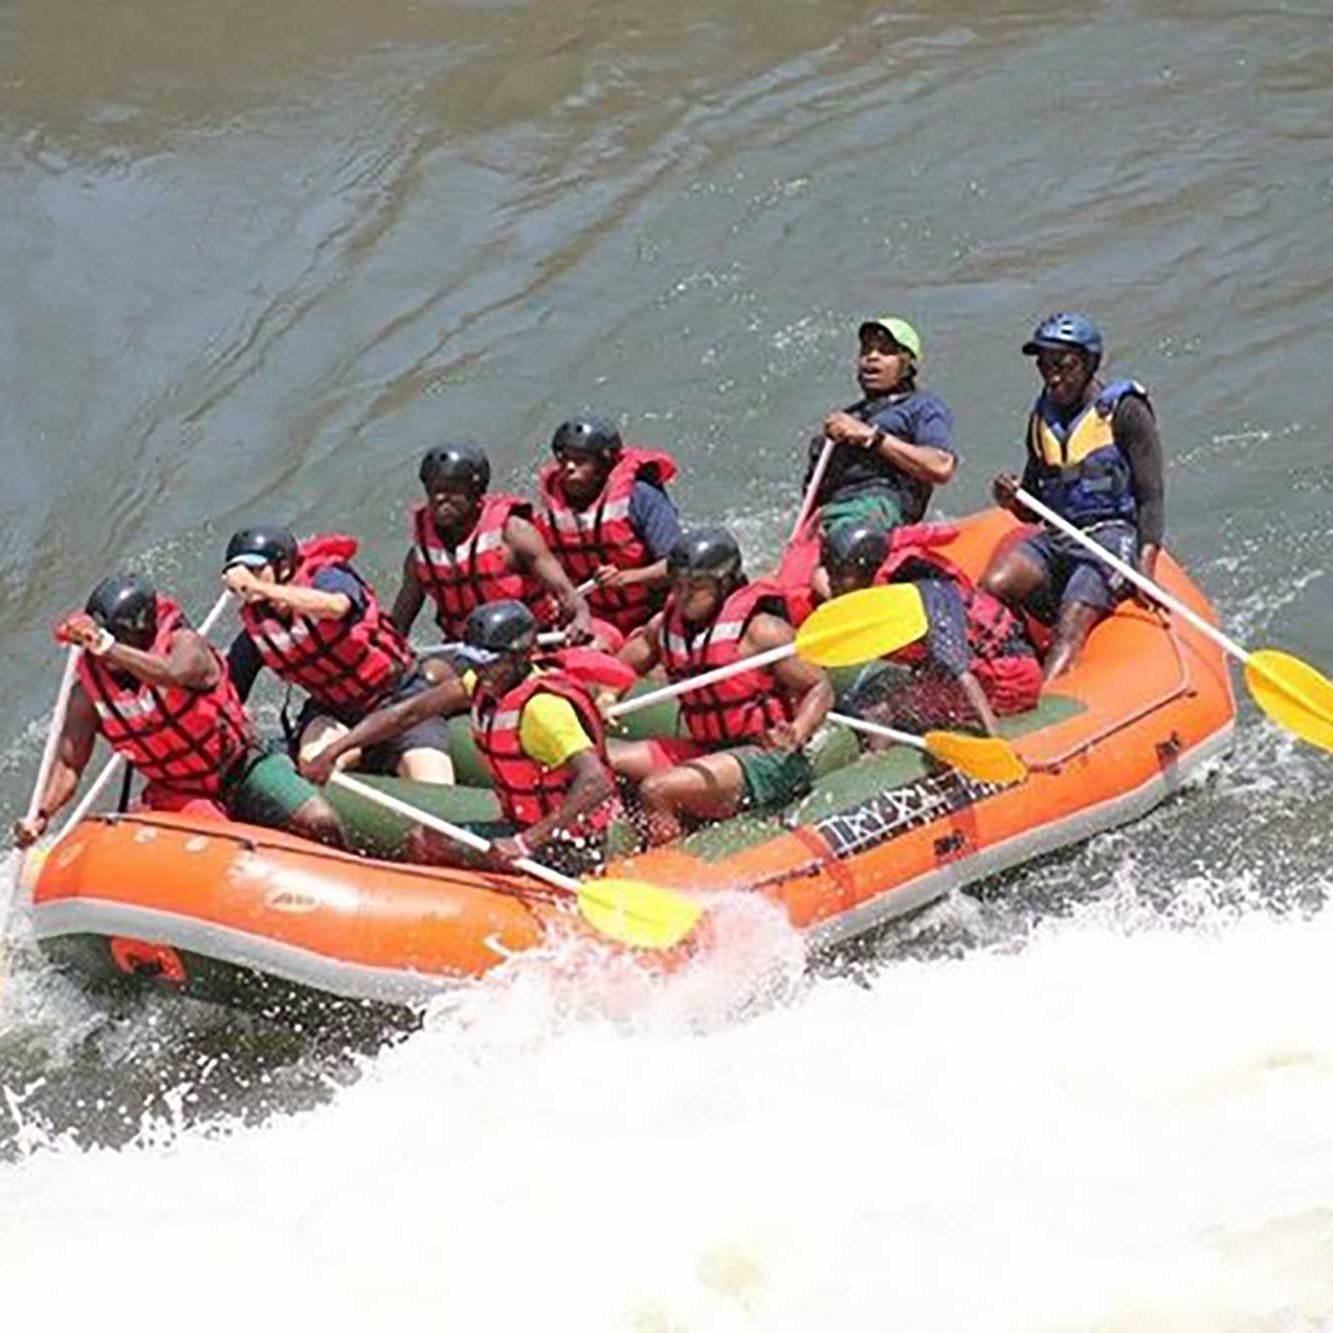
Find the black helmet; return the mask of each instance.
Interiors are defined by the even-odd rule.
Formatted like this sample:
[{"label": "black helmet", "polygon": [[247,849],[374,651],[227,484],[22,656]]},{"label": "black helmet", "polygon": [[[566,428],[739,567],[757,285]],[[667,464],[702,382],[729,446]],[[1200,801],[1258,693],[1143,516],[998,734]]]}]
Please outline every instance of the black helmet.
[{"label": "black helmet", "polygon": [[465,624],[463,636],[464,651],[460,656],[471,665],[488,665],[502,655],[527,655],[535,648],[537,641],[537,620],[525,604],[516,600],[502,600],[480,605],[470,613]]},{"label": "black helmet", "polygon": [[668,574],[674,578],[684,576],[712,577],[727,585],[733,584],[741,578],[743,571],[741,551],[735,537],[726,528],[706,528],[684,532],[670,551],[668,558]]},{"label": "black helmet", "polygon": [[1040,323],[1022,349],[1024,355],[1034,356],[1044,350],[1056,350],[1067,348],[1081,351],[1087,356],[1094,367],[1100,362],[1103,350],[1102,335],[1093,321],[1082,313],[1060,312],[1049,316]]},{"label": "black helmet", "polygon": [[623,440],[615,424],[606,418],[597,415],[570,419],[561,424],[552,437],[551,450],[558,459],[566,454],[595,456],[606,468],[613,466],[623,450]]},{"label": "black helmet", "polygon": [[157,628],[157,605],[155,588],[149,579],[139,574],[114,574],[102,580],[91,593],[85,607],[85,612],[117,639],[146,646],[154,638]]},{"label": "black helmet", "polygon": [[429,486],[434,482],[446,482],[463,487],[478,496],[484,494],[490,483],[490,464],[485,452],[478,444],[465,442],[447,443],[432,448],[423,457],[419,470],[419,478],[423,485]]},{"label": "black helmet", "polygon": [[821,543],[821,563],[829,570],[857,570],[872,574],[883,564],[889,553],[890,539],[884,530],[870,523],[855,521],[835,525],[825,533]]},{"label": "black helmet", "polygon": [[272,525],[264,525],[240,530],[234,534],[227,545],[224,561],[224,569],[239,564],[254,568],[271,564],[279,581],[290,578],[295,571],[298,560],[298,550],[296,536],[288,529]]}]

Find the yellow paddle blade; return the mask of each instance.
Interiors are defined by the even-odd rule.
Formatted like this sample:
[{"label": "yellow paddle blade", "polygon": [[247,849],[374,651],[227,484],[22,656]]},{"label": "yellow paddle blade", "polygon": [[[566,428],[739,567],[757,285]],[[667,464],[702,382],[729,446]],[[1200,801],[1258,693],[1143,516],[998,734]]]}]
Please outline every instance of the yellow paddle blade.
[{"label": "yellow paddle blade", "polygon": [[1333,682],[1302,660],[1277,650],[1266,649],[1251,653],[1245,665],[1246,682],[1253,697],[1268,716],[1306,741],[1326,750],[1333,750]]},{"label": "yellow paddle blade", "polygon": [[997,737],[979,737],[951,731],[933,730],[925,733],[923,738],[930,754],[942,762],[979,781],[1007,784],[1026,779],[1028,768],[1007,740]]},{"label": "yellow paddle blade", "polygon": [[919,591],[912,584],[897,584],[859,590],[833,599],[823,604],[806,620],[797,633],[795,644],[797,654],[804,660],[823,667],[856,665],[881,657],[918,640],[927,632],[927,622]]},{"label": "yellow paddle blade", "polygon": [[637,948],[650,949],[669,949],[683,940],[692,930],[702,913],[700,905],[671,891],[645,882],[626,879],[594,879],[581,882],[577,894],[580,909],[586,920],[597,930],[608,937]]}]

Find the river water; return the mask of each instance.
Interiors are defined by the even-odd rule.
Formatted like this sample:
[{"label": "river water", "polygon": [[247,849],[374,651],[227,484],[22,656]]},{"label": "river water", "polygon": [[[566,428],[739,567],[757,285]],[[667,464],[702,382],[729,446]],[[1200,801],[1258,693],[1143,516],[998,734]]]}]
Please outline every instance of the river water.
[{"label": "river water", "polygon": [[[500,483],[522,488],[562,416],[595,407],[683,460],[677,495],[689,515],[734,523],[757,563],[774,556],[796,500],[801,442],[828,407],[853,399],[854,326],[866,313],[904,312],[927,340],[926,382],[954,405],[965,464],[938,504],[954,515],[980,506],[993,471],[1016,463],[1033,370],[1017,350],[1036,318],[1056,307],[1089,308],[1107,330],[1110,368],[1152,386],[1169,455],[1169,538],[1239,637],[1333,664],[1327,602],[1333,190],[1333,14],[1325,4],[926,0],[901,13],[847,0],[478,3],[21,0],[0,4],[0,461],[0,682],[0,810],[7,823],[24,805],[59,669],[48,626],[112,567],[140,564],[201,613],[215,598],[218,550],[235,525],[263,516],[361,536],[365,569],[391,592],[419,453],[444,436],[472,435],[488,444]],[[123,1328],[183,1308],[203,1328],[284,1317],[318,1328],[562,1325],[636,1330],[865,1328],[1309,1330],[1333,1328],[1333,1081],[1326,767],[1243,707],[1234,759],[1144,823],[907,924],[849,972],[804,976],[796,943],[768,919],[743,920],[728,955],[667,987],[576,957],[532,961],[432,1012],[425,1029],[392,1046],[170,1005],[106,1014],[20,949],[0,1038],[0,1313]]]}]

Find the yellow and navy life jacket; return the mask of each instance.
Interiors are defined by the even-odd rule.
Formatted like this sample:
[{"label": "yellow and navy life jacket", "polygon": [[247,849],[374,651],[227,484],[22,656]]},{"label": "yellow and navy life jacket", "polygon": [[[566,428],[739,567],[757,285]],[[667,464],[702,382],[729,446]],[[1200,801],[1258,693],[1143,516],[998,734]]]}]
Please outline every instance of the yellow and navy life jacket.
[{"label": "yellow and navy life jacket", "polygon": [[1084,526],[1115,519],[1132,521],[1137,510],[1129,461],[1115,442],[1112,421],[1116,407],[1125,395],[1136,395],[1151,407],[1146,389],[1134,380],[1123,379],[1107,384],[1095,400],[1068,423],[1061,422],[1048,403],[1044,392],[1037,400],[1030,418],[1027,437],[1028,449],[1038,466],[1037,493],[1040,500],[1077,526]]}]

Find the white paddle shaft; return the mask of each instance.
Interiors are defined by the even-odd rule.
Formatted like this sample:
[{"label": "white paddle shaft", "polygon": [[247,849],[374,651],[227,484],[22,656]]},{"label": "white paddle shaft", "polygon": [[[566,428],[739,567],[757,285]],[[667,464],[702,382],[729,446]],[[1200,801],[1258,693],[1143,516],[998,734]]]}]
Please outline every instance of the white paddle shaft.
[{"label": "white paddle shaft", "polygon": [[929,748],[923,737],[909,732],[902,731],[856,717],[836,712],[827,713],[826,720],[846,727],[851,730],[883,738],[927,752]]},{"label": "white paddle shaft", "polygon": [[753,655],[636,697],[615,704],[607,712],[607,717],[613,720],[660,702],[748,671],[766,666],[796,654],[797,644],[790,643]]},{"label": "white paddle shaft", "polygon": [[1140,572],[1100,545],[1089,535],[1076,527],[1021,487],[1015,493],[1024,506],[1049,524],[1073,539],[1131,583],[1180,616],[1242,663],[1248,662],[1251,655],[1248,651]]},{"label": "white paddle shaft", "polygon": [[788,543],[794,542],[800,533],[814,507],[814,502],[828,467],[835,445],[832,439],[825,437],[820,455],[819,455]]},{"label": "white paddle shaft", "polygon": [[[336,772],[330,777],[332,782],[357,795],[392,812],[413,820],[457,842],[483,853],[490,851],[493,845],[491,841],[465,828],[454,824],[341,772]],[[512,862],[514,867],[565,892],[578,893],[579,882],[533,859],[525,857]]]}]

